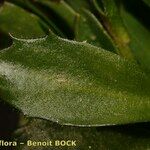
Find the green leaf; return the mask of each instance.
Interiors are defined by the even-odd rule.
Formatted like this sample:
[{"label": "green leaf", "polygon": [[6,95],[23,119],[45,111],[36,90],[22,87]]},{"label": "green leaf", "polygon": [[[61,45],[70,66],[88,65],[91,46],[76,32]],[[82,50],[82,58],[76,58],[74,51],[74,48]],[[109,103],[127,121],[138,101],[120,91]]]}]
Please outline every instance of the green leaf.
[{"label": "green leaf", "polygon": [[[53,22],[61,28],[65,30],[67,29],[67,33],[71,28],[70,34],[75,33],[74,38],[75,40],[80,41],[85,41],[96,46],[101,47],[108,50],[113,51],[117,51],[115,46],[111,39],[104,29],[100,23],[93,14],[89,11],[84,9],[85,10],[80,10],[79,12],[75,12],[66,2],[62,1],[56,2],[58,1],[40,0],[36,0],[36,3],[45,7],[49,10],[47,11],[52,13],[50,14],[55,14],[55,16]],[[63,22],[63,26],[61,23],[60,25],[60,21]],[[80,11],[80,15],[79,13]]]},{"label": "green leaf", "polygon": [[19,6],[30,12],[31,12],[36,15],[45,23],[48,28],[52,30],[52,31],[60,36],[65,37],[65,36],[62,32],[51,20],[51,19],[48,18],[47,14],[46,14],[41,10],[38,8],[34,2],[35,1],[25,0],[8,0],[9,2],[14,3],[14,4]]},{"label": "green leaf", "polygon": [[[62,20],[64,21],[63,24],[65,23],[68,24],[69,27],[73,29],[74,29],[76,18],[78,15],[79,14],[75,12],[68,4],[63,1],[58,2],[56,1],[57,2],[50,0],[36,0],[36,3],[38,3],[44,7],[45,5],[48,9],[49,7],[49,11],[53,11],[51,12],[57,14],[54,16],[58,15],[61,19]],[[60,25],[60,22],[59,23]],[[62,24],[61,25],[62,27]]]},{"label": "green leaf", "polygon": [[58,3],[58,1],[48,0],[36,0],[35,4],[39,7],[44,10],[46,9],[47,10],[47,14],[51,14],[49,15],[48,15],[51,21],[62,30],[65,35],[67,35],[68,38],[73,39],[74,37],[74,29],[76,26],[76,21],[78,17],[79,14],[74,11],[67,3],[63,1],[59,1]]},{"label": "green leaf", "polygon": [[83,1],[79,0],[75,0],[71,1],[69,0],[65,0],[65,2],[67,2],[72,8],[78,12],[82,11],[80,10],[84,8],[85,9],[91,10],[89,9],[91,9],[90,1],[86,0],[81,0]]},{"label": "green leaf", "polygon": [[143,0],[146,4],[150,7],[150,0]]},{"label": "green leaf", "polygon": [[104,13],[104,9],[105,9],[103,5],[103,2],[101,1],[93,0],[92,3],[95,8],[101,15],[106,15]]},{"label": "green leaf", "polygon": [[102,25],[97,19],[90,11],[84,9],[80,12],[82,12],[77,21],[76,26],[77,26],[75,32],[75,39],[78,41],[85,41],[93,45],[104,48],[105,49],[110,51],[117,52],[117,48],[116,48],[114,43],[105,30]]},{"label": "green leaf", "polygon": [[118,3],[114,0],[102,0],[100,5],[97,5],[100,3],[96,0],[94,0],[93,3],[95,7],[99,13],[99,17],[100,17],[103,23],[104,28],[106,29],[108,33],[112,38],[114,42],[118,48],[117,51],[118,49],[117,53],[125,58],[129,59],[133,59],[132,53],[130,47],[129,48],[128,44],[130,40],[129,36],[126,30],[121,17],[119,9],[120,7],[119,3]]},{"label": "green leaf", "polygon": [[61,124],[74,125],[81,125],[96,126],[110,124],[119,124],[135,122],[150,121],[150,81],[147,76],[143,73],[135,63],[121,58],[119,56],[107,51],[98,48],[85,43],[80,43],[59,38],[52,34],[45,38],[33,40],[23,40],[15,39],[13,46],[0,52],[0,73],[1,77],[0,94],[2,98],[21,110],[25,114],[34,117],[38,117],[58,122]]},{"label": "green leaf", "polygon": [[[71,140],[76,141],[76,146],[71,147],[63,146],[58,147],[56,146],[49,147],[51,146],[45,147],[35,147],[35,149],[46,150],[46,149],[51,150],[68,150],[70,149],[75,150],[79,149],[80,150],[89,150],[87,149],[98,150],[100,149],[105,150],[146,150],[150,148],[150,144],[149,140],[150,140],[149,128],[144,127],[144,125],[124,126],[109,127],[89,128],[85,127],[85,128],[78,127],[62,126],[55,123],[54,123],[39,119],[30,119],[30,121],[27,125],[22,127],[15,131],[14,136],[16,141],[26,143],[29,139],[33,141],[52,141],[52,145],[54,145],[55,140]],[[20,145],[22,146],[18,146],[18,150],[25,150],[29,148],[25,145]]]},{"label": "green leaf", "polygon": [[14,35],[19,38],[35,38],[44,36],[45,34],[44,30],[41,28],[43,27],[47,28],[48,31],[48,29],[46,25],[37,17],[35,16],[31,13],[29,13],[19,7],[14,5],[7,2],[5,2],[3,6],[0,9],[0,30],[5,33],[10,33]]},{"label": "green leaf", "polygon": [[130,36],[131,37],[130,46],[132,49],[135,56],[135,57],[142,67],[147,73],[150,73],[150,31],[135,17],[124,9],[122,9],[122,17],[123,19]]}]

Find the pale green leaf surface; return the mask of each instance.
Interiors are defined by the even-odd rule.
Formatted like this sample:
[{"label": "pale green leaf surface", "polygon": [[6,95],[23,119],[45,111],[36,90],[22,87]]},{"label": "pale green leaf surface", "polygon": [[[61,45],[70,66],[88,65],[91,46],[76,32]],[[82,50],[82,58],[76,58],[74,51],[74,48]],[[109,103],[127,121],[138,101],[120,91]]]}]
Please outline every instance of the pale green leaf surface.
[{"label": "pale green leaf surface", "polygon": [[[10,33],[14,35],[19,38],[32,38],[41,37],[45,35],[45,33],[42,28],[43,27],[41,26],[46,27],[46,26],[39,18],[32,14],[27,12],[21,8],[12,4],[5,2],[3,6],[0,9],[0,30],[6,33]],[[48,31],[48,28],[47,29]]]},{"label": "pale green leaf surface", "polygon": [[96,126],[110,124],[119,124],[135,122],[150,121],[150,92],[149,94],[150,87],[149,80],[145,74],[141,72],[138,66],[130,61],[125,60],[110,52],[98,48],[85,43],[80,43],[59,38],[53,35],[50,35],[46,38],[34,40],[15,40],[13,46],[0,52],[0,73],[1,77],[0,94],[2,99],[5,100],[21,110],[25,114],[34,117],[38,117],[50,120],[55,121],[61,124],[74,125],[87,125]]}]

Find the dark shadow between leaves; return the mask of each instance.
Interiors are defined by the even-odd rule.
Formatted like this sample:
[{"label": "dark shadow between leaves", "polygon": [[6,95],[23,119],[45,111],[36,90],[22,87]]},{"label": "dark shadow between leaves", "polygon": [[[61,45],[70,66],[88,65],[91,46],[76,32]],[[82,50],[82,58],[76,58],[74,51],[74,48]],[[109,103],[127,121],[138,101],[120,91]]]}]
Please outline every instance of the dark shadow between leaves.
[{"label": "dark shadow between leaves", "polygon": [[7,140],[11,139],[11,136],[13,132],[17,127],[19,119],[19,114],[17,110],[16,110],[8,104],[5,102],[3,102],[0,98],[0,138],[6,139]]},{"label": "dark shadow between leaves", "polygon": [[0,50],[4,49],[5,48],[10,47],[12,44],[12,38],[9,36],[10,35],[1,31],[0,32]]},{"label": "dark shadow between leaves", "polygon": [[129,1],[130,0],[126,1],[128,0],[123,0],[124,5],[127,10],[128,11],[134,15],[149,31],[150,29],[150,22],[148,18],[149,18],[149,15],[147,14],[150,14],[150,9],[142,0],[138,0],[137,2],[137,0],[133,0]]}]

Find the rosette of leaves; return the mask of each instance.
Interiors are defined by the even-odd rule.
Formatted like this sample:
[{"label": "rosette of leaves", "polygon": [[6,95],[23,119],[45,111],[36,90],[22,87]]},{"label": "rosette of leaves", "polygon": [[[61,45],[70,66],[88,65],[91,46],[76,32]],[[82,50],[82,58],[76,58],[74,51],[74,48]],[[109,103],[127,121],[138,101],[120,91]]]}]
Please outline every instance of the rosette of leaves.
[{"label": "rosette of leaves", "polygon": [[[77,141],[77,146],[70,148],[83,150],[91,149],[95,150],[102,149],[121,150],[119,149],[145,150],[150,148],[149,142],[150,138],[149,130],[150,112],[150,34],[148,16],[150,9],[148,0],[131,1],[115,0],[76,0],[72,1],[68,0],[11,0],[2,2],[1,1],[0,10],[0,94],[1,104],[9,105],[8,117],[11,111],[17,110],[14,115],[17,119],[14,128],[7,134],[18,141],[25,141],[29,139],[44,141],[50,139],[71,139]],[[35,147],[30,149],[71,149],[68,147]],[[18,149],[28,149],[28,147],[21,145]],[[5,117],[2,112],[1,117]]]}]

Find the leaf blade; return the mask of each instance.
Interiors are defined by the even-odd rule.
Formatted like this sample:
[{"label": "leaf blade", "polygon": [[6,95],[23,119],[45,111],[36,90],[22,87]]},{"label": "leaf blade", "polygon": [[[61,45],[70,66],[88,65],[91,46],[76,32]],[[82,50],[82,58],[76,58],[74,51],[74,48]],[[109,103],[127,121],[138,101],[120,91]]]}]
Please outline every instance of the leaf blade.
[{"label": "leaf blade", "polygon": [[[134,122],[149,121],[150,118],[149,107],[150,109],[149,80],[145,74],[141,71],[137,65],[130,61],[125,60],[114,54],[90,45],[89,44],[74,42],[62,39],[50,34],[47,38],[36,40],[17,40],[11,48],[3,51],[0,54],[1,63],[0,66],[0,73],[3,79],[7,80],[11,83],[5,86],[1,85],[1,97],[14,105],[28,115],[34,117],[39,117],[58,122],[62,124],[72,125],[93,126],[98,126],[112,124],[121,124]],[[8,96],[7,91],[9,91]]]},{"label": "leaf blade", "polygon": [[124,23],[125,24],[131,39],[129,46],[131,47],[133,55],[134,55],[137,61],[141,66],[141,67],[146,73],[150,74],[150,52],[149,54],[150,46],[149,42],[150,40],[150,32],[139,20],[126,10],[124,9],[122,9],[122,16]]},{"label": "leaf blade", "polygon": [[[0,15],[1,22],[0,23],[0,30],[1,30],[6,33],[10,33],[19,38],[35,38],[45,36],[45,34],[46,34],[42,28],[42,25],[46,27],[46,25],[37,17],[32,14],[31,14],[27,12],[21,8],[17,6],[7,2],[6,2],[2,5]],[[31,30],[32,28],[32,32]]]}]

